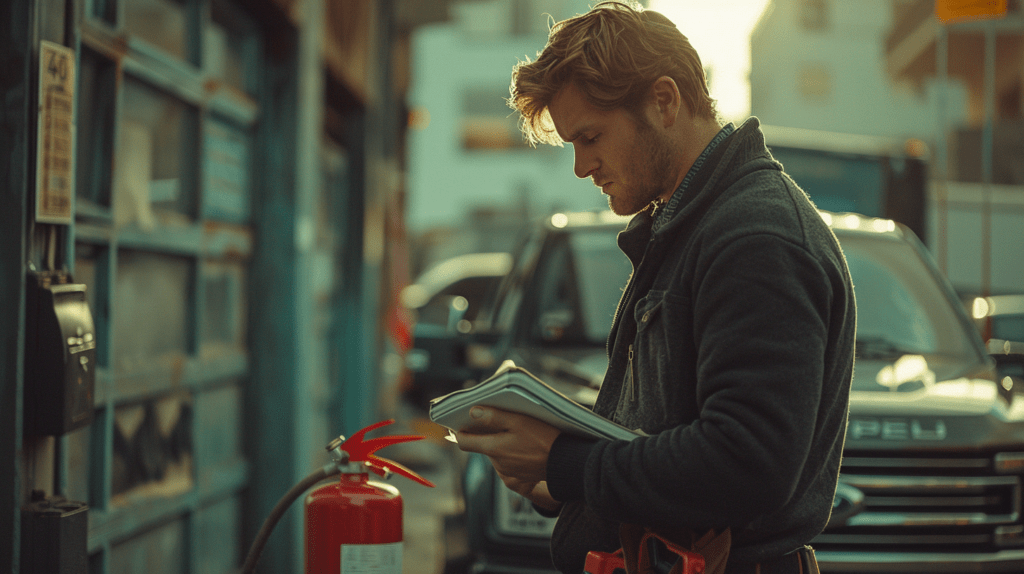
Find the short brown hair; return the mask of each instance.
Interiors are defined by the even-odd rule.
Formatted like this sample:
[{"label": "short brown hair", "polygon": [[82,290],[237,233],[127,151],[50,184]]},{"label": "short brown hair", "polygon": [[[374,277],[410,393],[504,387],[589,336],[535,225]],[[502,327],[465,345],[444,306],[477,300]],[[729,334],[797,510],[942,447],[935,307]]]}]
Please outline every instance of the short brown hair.
[{"label": "short brown hair", "polygon": [[710,97],[700,57],[686,38],[665,15],[623,2],[602,2],[585,14],[556,23],[551,27],[547,43],[535,61],[520,61],[513,69],[509,105],[520,112],[522,133],[532,146],[539,142],[561,145],[561,141],[550,122],[548,108],[555,95],[566,85],[575,83],[590,103],[599,109],[609,110],[619,108],[635,113],[652,85],[660,77],[669,75],[676,83],[693,117],[717,118],[714,100]]}]

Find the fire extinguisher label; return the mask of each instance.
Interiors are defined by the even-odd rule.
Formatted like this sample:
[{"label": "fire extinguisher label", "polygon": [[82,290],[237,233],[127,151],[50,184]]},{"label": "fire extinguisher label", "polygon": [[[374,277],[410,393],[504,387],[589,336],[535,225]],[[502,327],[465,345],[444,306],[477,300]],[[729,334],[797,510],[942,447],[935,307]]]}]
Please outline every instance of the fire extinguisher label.
[{"label": "fire extinguisher label", "polygon": [[341,545],[341,574],[402,574],[402,542],[395,543],[381,544]]}]

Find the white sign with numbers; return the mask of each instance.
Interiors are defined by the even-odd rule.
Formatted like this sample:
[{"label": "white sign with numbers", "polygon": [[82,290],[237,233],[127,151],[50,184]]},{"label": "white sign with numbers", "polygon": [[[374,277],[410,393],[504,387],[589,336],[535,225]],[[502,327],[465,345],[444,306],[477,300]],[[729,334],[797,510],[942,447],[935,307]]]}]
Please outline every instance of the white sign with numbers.
[{"label": "white sign with numbers", "polygon": [[341,574],[402,574],[402,541],[397,543],[375,544],[344,544],[340,546],[341,553],[340,568]]},{"label": "white sign with numbers", "polygon": [[35,220],[44,223],[71,224],[74,193],[74,147],[75,125],[74,117],[75,59],[74,51],[62,45],[42,40],[39,51],[38,132],[36,198]]}]

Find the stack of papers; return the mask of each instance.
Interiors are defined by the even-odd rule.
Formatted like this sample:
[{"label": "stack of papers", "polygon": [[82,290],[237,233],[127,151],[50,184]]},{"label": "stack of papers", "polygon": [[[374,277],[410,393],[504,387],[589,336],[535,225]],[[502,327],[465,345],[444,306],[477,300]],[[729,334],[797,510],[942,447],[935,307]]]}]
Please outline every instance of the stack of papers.
[{"label": "stack of papers", "polygon": [[575,402],[543,382],[525,369],[515,366],[512,361],[505,361],[493,376],[473,387],[456,391],[432,400],[429,409],[429,419],[454,431],[469,428],[473,422],[468,411],[474,406],[487,406],[524,414],[541,420],[561,430],[581,437],[617,440],[631,440],[642,435],[596,414],[590,409]]}]

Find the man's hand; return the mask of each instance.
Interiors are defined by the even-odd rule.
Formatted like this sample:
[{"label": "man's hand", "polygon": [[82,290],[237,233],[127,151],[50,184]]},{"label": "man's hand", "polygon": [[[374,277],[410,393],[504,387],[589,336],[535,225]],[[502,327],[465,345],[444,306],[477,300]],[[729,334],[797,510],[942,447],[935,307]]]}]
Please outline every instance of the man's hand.
[{"label": "man's hand", "polygon": [[528,416],[489,407],[475,406],[470,412],[475,421],[468,427],[456,433],[458,446],[462,451],[479,453],[489,457],[498,475],[509,488],[545,508],[554,509],[560,504],[549,495],[546,483],[546,467],[551,445],[560,433],[559,429]]},{"label": "man's hand", "polygon": [[535,504],[550,511],[557,511],[560,507],[562,503],[554,499],[549,492],[545,481],[535,482],[522,482],[515,478],[502,475],[497,473],[507,488],[517,493],[526,498]]}]

